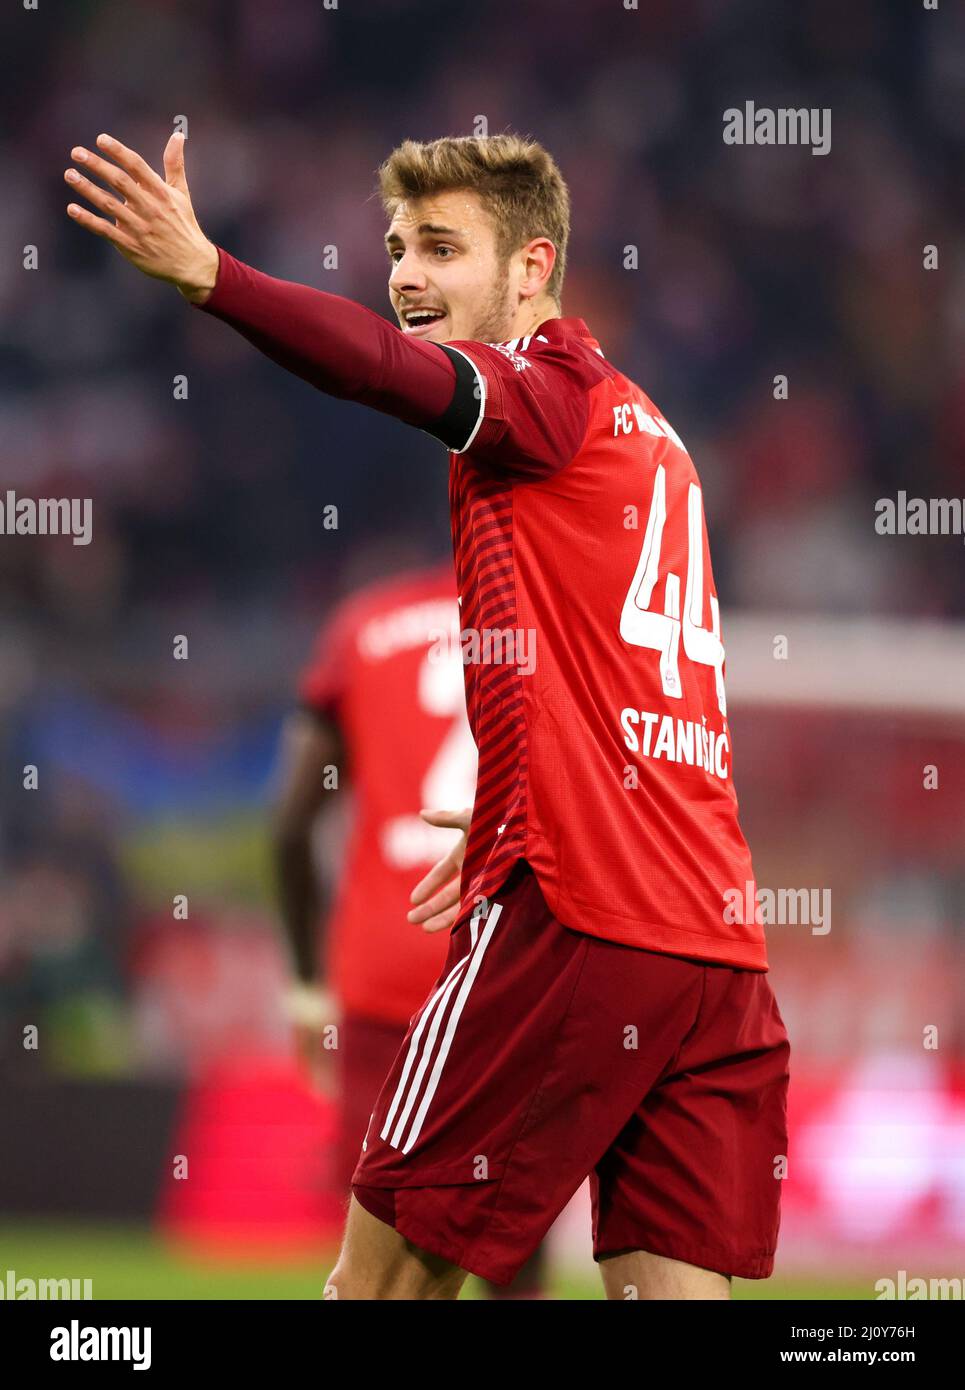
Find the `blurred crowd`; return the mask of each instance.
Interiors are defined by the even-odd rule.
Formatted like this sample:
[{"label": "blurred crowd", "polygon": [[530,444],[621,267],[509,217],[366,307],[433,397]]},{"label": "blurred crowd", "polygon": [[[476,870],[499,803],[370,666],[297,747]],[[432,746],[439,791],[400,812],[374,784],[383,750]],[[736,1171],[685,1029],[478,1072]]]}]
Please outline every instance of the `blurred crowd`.
[{"label": "blurred crowd", "polygon": [[[413,545],[439,547],[445,461],[434,444],[380,417],[317,396],[69,223],[62,175],[71,145],[108,127],[157,165],[173,121],[188,121],[188,174],[201,224],[234,253],[273,273],[348,295],[388,314],[382,211],[373,193],[377,164],[401,138],[513,128],[538,136],[556,156],[573,192],[573,227],[564,312],[585,316],[611,358],[642,383],[686,439],[704,478],[724,597],[730,604],[960,614],[965,596],[959,546],[875,536],[873,501],[903,488],[919,496],[960,496],[965,454],[965,270],[961,176],[965,117],[965,17],[856,0],[846,8],[815,0],[784,8],[738,0],[642,0],[634,11],[613,0],[513,6],[367,0],[329,10],[315,0],[190,4],[167,0],[89,1],[4,20],[14,71],[3,92],[3,218],[8,242],[39,247],[36,272],[3,258],[2,445],[5,484],[24,493],[92,495],[96,543],[80,554],[59,544],[1,547],[4,593],[33,622],[111,629],[143,604],[271,605],[280,620],[298,604],[326,602],[360,541],[403,530]],[[760,106],[831,107],[832,151],[725,145],[721,113],[751,98]],[[339,533],[320,528],[325,504],[340,505]],[[174,400],[174,377],[188,376],[188,400]],[[927,244],[938,246],[938,270],[922,267]],[[775,376],[788,377],[788,400],[774,400]],[[323,268],[325,247],[337,248],[338,269]],[[624,269],[627,246],[638,249],[638,269]]]},{"label": "blurred crowd", "polygon": [[[951,7],[806,0],[789,7],[748,0],[595,0],[471,3],[467,0],[209,0],[47,0],[33,13],[8,6],[1,34],[9,71],[0,95],[0,219],[8,252],[0,261],[0,452],[4,492],[93,498],[93,542],[0,537],[0,713],[4,725],[0,806],[0,972],[17,1018],[34,998],[58,998],[58,961],[90,1006],[92,1058],[133,1056],[114,1008],[132,968],[131,924],[150,922],[175,892],[197,883],[208,913],[230,899],[239,913],[270,901],[251,826],[235,819],[264,802],[274,727],[315,626],[338,595],[398,565],[447,553],[446,455],[426,435],[314,392],[68,222],[63,177],[71,146],[109,129],[156,165],[174,121],[187,120],[187,172],[199,220],[213,239],[265,271],[352,297],[389,314],[376,167],[399,140],[512,129],[538,137],[557,158],[574,198],[564,313],[585,318],[611,360],[640,382],[682,435],[701,472],[722,605],[733,608],[956,618],[965,614],[961,537],[879,537],[874,528],[876,498],[965,496],[965,260],[962,165],[965,130],[965,15]],[[722,112],[750,99],[759,106],[832,109],[832,151],[725,145]],[[190,660],[172,660],[174,635],[189,636]],[[24,764],[42,768],[37,791],[23,790]],[[925,269],[925,246],[937,246],[938,269]],[[197,822],[220,827],[199,843]]]}]

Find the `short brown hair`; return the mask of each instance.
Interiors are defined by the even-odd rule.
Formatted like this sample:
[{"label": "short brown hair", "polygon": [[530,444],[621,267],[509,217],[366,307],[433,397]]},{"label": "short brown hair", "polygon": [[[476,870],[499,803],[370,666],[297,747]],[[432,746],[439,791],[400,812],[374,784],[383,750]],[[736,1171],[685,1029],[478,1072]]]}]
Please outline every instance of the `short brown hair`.
[{"label": "short brown hair", "polygon": [[379,169],[380,190],[384,208],[391,218],[400,202],[464,188],[476,192],[494,221],[499,253],[504,259],[537,236],[551,239],[558,255],[546,289],[559,306],[565,265],[570,218],[569,191],[553,158],[539,143],[508,132],[486,137],[443,137],[427,143],[406,140],[392,152]]}]

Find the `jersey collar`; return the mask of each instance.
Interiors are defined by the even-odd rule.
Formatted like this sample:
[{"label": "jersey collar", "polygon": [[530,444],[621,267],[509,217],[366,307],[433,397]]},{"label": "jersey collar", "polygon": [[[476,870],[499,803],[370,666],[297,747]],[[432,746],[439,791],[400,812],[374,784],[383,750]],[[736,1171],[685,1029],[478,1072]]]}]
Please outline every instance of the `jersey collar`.
[{"label": "jersey collar", "polygon": [[565,338],[575,336],[585,341],[588,346],[602,356],[602,351],[598,342],[590,332],[584,320],[572,317],[546,319],[536,330],[535,336],[540,335],[551,341],[559,341]]}]

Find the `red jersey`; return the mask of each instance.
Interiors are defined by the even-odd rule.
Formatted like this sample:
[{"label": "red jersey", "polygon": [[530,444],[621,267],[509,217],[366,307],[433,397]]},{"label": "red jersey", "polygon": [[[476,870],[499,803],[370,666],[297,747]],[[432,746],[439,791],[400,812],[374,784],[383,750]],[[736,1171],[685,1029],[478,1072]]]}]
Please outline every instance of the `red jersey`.
[{"label": "red jersey", "polygon": [[752,859],[739,826],[724,689],[724,653],[698,477],[680,438],[641,389],[608,363],[581,319],[552,319],[530,337],[497,346],[467,341],[443,346],[461,375],[474,377],[465,447],[450,454],[450,503],[461,616],[469,720],[479,749],[478,785],[463,874],[460,919],[497,891],[519,856],[531,863],[553,915],[571,929],[642,948],[766,971],[767,963],[762,925],[733,920],[734,893],[754,902]]},{"label": "red jersey", "polygon": [[445,958],[449,939],[445,932],[429,934],[406,920],[412,887],[453,844],[458,832],[426,825],[418,815],[420,808],[460,809],[473,803],[477,754],[466,715],[453,573],[449,565],[370,586],[338,606],[318,638],[315,656],[300,679],[301,703],[331,719],[340,729],[354,801],[352,830],[331,916],[328,975],[344,1010],[370,1018],[405,1024],[423,1001]]},{"label": "red jersey", "polygon": [[756,897],[750,855],[739,828],[723,682],[724,656],[698,477],[679,437],[637,386],[607,362],[581,320],[551,318],[529,337],[506,344],[442,344],[412,338],[362,306],[334,295],[268,277],[220,249],[217,283],[204,309],[232,324],[272,358],[320,389],[370,406],[428,431],[451,450],[450,493],[470,718],[479,748],[479,779],[463,874],[461,915],[498,889],[519,856],[530,861],[553,915],[568,928],[635,946],[759,970],[768,968],[762,927],[733,908]]}]

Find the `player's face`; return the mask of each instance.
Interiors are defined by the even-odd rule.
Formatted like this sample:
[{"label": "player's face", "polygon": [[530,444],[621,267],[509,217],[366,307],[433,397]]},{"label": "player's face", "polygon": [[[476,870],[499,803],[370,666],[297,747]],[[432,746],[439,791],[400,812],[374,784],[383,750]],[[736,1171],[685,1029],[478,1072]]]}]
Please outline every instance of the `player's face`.
[{"label": "player's face", "polygon": [[390,299],[405,334],[441,343],[452,340],[503,341],[510,337],[516,307],[512,301],[509,263],[499,259],[494,225],[475,192],[454,191],[399,204],[385,239],[392,266],[389,282]]}]

